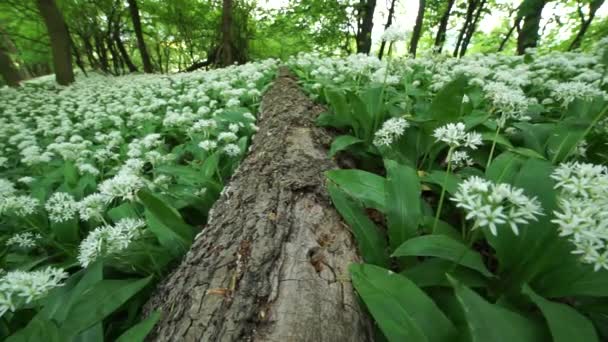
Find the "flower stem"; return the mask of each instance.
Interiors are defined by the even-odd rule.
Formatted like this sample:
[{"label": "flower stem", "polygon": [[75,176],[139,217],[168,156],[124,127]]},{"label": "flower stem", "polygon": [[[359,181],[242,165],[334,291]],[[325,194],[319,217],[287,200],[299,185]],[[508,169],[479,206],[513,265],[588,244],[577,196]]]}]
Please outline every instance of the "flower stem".
[{"label": "flower stem", "polygon": [[488,169],[491,163],[495,149],[496,143],[497,138],[500,131],[500,127],[498,124],[497,127],[493,140],[491,148],[490,153],[486,166],[486,170]]},{"label": "flower stem", "polygon": [[445,195],[447,184],[448,177],[451,171],[452,155],[454,148],[455,147],[450,147],[447,157],[448,161],[448,164],[446,173],[442,187],[442,189],[436,214],[432,230],[434,234],[440,217],[445,197]]}]

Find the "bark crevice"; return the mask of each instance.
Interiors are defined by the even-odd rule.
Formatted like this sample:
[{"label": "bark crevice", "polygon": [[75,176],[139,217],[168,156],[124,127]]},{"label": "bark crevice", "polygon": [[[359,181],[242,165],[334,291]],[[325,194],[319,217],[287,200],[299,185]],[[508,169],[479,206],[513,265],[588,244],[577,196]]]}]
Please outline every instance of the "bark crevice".
[{"label": "bark crevice", "polygon": [[146,307],[146,311],[162,310],[162,318],[149,339],[165,341],[372,341],[368,320],[358,303],[348,276],[348,265],[359,260],[352,237],[331,204],[325,188],[324,171],[337,168],[336,163],[327,157],[327,150],[332,138],[324,129],[315,126],[313,120],[323,109],[312,102],[299,88],[295,79],[283,69],[274,84],[263,97],[259,123],[260,130],[253,140],[251,151],[237,170],[210,213],[210,223],[196,238],[191,249],[177,269],[162,282]]}]

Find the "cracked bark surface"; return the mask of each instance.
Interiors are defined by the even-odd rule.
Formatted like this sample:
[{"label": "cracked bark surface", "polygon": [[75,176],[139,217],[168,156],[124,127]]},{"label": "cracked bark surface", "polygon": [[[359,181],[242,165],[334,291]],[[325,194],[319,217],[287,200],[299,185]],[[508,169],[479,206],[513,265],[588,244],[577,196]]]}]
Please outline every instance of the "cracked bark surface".
[{"label": "cracked bark surface", "polygon": [[158,308],[163,316],[148,339],[159,341],[332,341],[371,341],[370,324],[360,307],[350,282],[347,268],[350,263],[359,261],[354,240],[332,205],[326,192],[323,172],[338,166],[328,158],[326,147],[331,143],[331,137],[325,130],[314,125],[313,118],[322,111],[299,88],[296,81],[284,69],[262,100],[258,132],[254,138],[251,150],[212,209],[209,223],[198,236],[179,267],[162,282],[146,306],[146,313]]}]

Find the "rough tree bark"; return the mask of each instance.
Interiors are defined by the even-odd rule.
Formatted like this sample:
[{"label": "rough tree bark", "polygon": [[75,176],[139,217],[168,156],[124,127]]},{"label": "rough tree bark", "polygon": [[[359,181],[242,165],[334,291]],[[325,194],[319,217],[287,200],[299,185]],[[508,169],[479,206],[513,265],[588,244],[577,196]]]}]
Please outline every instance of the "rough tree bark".
[{"label": "rough tree bark", "polygon": [[209,224],[196,238],[189,252],[178,268],[158,286],[156,293],[146,305],[145,312],[160,308],[162,317],[149,338],[156,341],[296,341],[333,342],[340,341],[359,342],[372,340],[368,320],[360,308],[347,275],[348,264],[359,260],[352,237],[328,199],[323,172],[338,167],[327,155],[326,147],[332,138],[325,130],[314,125],[313,118],[323,110],[315,105],[299,89],[296,81],[283,71],[262,101],[259,131],[254,138],[250,154],[242,163],[211,212]]},{"label": "rough tree bark", "polygon": [[452,8],[456,0],[448,0],[446,8],[440,20],[438,30],[436,36],[434,45],[436,53],[441,53],[446,37],[446,32],[448,23]]},{"label": "rough tree bark", "polygon": [[146,73],[152,73],[153,69],[149,54],[146,46],[142,31],[139,11],[136,0],[127,0],[129,6],[129,10],[133,25],[137,40],[138,47],[142,60],[144,71]]},{"label": "rough tree bark", "polygon": [[6,44],[4,34],[0,31],[0,73],[8,86],[15,87],[19,87],[21,80],[21,76],[18,70],[15,66],[13,62]]},{"label": "rough tree bark", "polygon": [[372,41],[371,37],[373,26],[373,18],[376,5],[376,0],[361,0],[359,4],[358,15],[358,24],[356,39],[357,53],[369,54],[371,47]]},{"label": "rough tree bark", "polygon": [[74,82],[74,76],[71,55],[70,38],[67,26],[62,15],[57,6],[54,0],[36,0],[37,6],[46,26],[50,38],[54,69],[57,83],[61,85],[67,85]]},{"label": "rough tree bark", "polygon": [[222,66],[228,66],[233,64],[235,60],[234,56],[233,41],[233,26],[232,22],[233,8],[233,0],[223,0],[222,13],[221,35],[222,39],[220,47],[217,52],[218,53],[217,60],[218,64]]},{"label": "rough tree bark", "polygon": [[584,36],[588,29],[591,23],[595,17],[597,10],[601,7],[605,0],[593,0],[587,4],[589,12],[587,18],[585,16],[580,5],[577,9],[577,12],[581,20],[581,25],[575,37],[569,46],[568,51],[571,51],[580,47]]},{"label": "rough tree bark", "polygon": [[426,0],[419,0],[419,6],[415,24],[412,35],[410,43],[409,53],[414,57],[416,56],[417,48],[421,36],[426,4]]},{"label": "rough tree bark", "polygon": [[[385,30],[389,28],[392,24],[392,21],[394,16],[396,0],[391,0],[390,8],[389,8],[387,21],[385,26]],[[379,52],[378,57],[381,60],[384,54],[384,52],[386,45],[386,41],[382,41],[381,44]],[[390,47],[389,50],[390,52]]]},{"label": "rough tree bark", "polygon": [[524,54],[526,49],[536,47],[538,43],[540,22],[543,8],[546,4],[547,0],[526,0],[522,5],[519,16],[523,18],[523,24],[517,39],[517,54]]}]

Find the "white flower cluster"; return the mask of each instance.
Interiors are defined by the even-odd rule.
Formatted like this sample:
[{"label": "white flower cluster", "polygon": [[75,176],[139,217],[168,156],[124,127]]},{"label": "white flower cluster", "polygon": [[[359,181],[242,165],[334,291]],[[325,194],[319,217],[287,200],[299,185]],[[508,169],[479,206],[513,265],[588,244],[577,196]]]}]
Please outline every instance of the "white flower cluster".
[{"label": "white flower cluster", "polygon": [[18,270],[9,272],[0,277],[0,316],[4,315],[9,310],[13,312],[18,309],[21,305],[29,304],[43,297],[52,289],[63,285],[63,280],[69,276],[63,269],[51,267],[45,268],[47,269],[28,272]]},{"label": "white flower cluster", "polygon": [[397,25],[392,25],[385,30],[381,36],[381,40],[387,42],[393,42],[404,41],[408,39],[411,33],[411,31],[405,29]]},{"label": "white flower cluster", "polygon": [[409,122],[403,118],[390,118],[383,123],[382,128],[375,133],[373,143],[375,145],[378,147],[391,145],[391,144],[402,136],[407,128],[410,126]]},{"label": "white flower cluster", "polygon": [[508,225],[516,236],[519,234],[519,227],[537,219],[537,215],[542,215],[542,207],[536,198],[530,198],[523,193],[523,189],[513,187],[505,183],[496,184],[476,176],[473,176],[460,183],[458,190],[452,199],[456,204],[457,207],[462,208],[467,211],[466,219],[475,221],[473,228],[487,227],[493,235],[497,235],[499,226],[504,225]]},{"label": "white flower cluster", "polygon": [[433,135],[436,139],[438,141],[444,142],[453,148],[464,147],[475,149],[482,144],[482,135],[476,132],[466,132],[466,127],[464,123],[458,122],[460,123],[449,123],[434,130]]},{"label": "white flower cluster", "polygon": [[63,192],[56,192],[49,198],[45,204],[45,209],[47,210],[50,220],[54,222],[63,222],[68,221],[74,218],[79,208],[78,204],[70,194]]},{"label": "white flower cluster", "polygon": [[586,163],[572,162],[560,164],[551,176],[556,182],[555,188],[560,191],[559,200],[559,211],[554,212],[555,218],[551,221],[558,225],[560,235],[567,237],[575,247],[573,253],[581,255],[582,261],[593,265],[595,270],[608,269],[608,170],[605,166]]},{"label": "white flower cluster", "polygon": [[15,245],[20,248],[25,249],[30,249],[36,246],[38,240],[42,239],[42,236],[39,234],[34,234],[30,232],[25,232],[23,233],[19,233],[14,235],[6,241],[6,245],[11,246]]},{"label": "white flower cluster", "polygon": [[476,132],[466,132],[466,128],[465,123],[450,123],[435,129],[433,135],[436,139],[436,141],[446,143],[452,150],[450,155],[449,153],[447,162],[451,162],[452,168],[457,168],[465,166],[470,166],[474,164],[473,160],[465,150],[456,150],[456,148],[469,148],[475,150],[482,144],[482,138],[480,134]]},{"label": "white flower cluster", "polygon": [[608,94],[597,87],[591,84],[578,81],[568,82],[558,83],[553,87],[552,96],[561,103],[563,107],[567,107],[573,101],[578,98],[588,101],[592,100],[595,97],[602,97],[606,98]]},{"label": "white flower cluster", "polygon": [[120,220],[114,225],[105,225],[97,228],[88,234],[88,235],[81,243],[79,248],[78,261],[82,267],[86,267],[98,258],[104,256],[115,255],[129,247],[131,243],[141,237],[143,233],[143,229],[146,225],[144,220],[139,219],[126,218]]},{"label": "white flower cluster", "polygon": [[531,120],[527,114],[528,108],[533,101],[528,98],[519,86],[507,85],[509,84],[498,82],[491,82],[486,84],[483,88],[487,97],[491,101],[493,109],[501,115],[497,119],[499,126],[504,127],[508,120],[525,121]]}]

